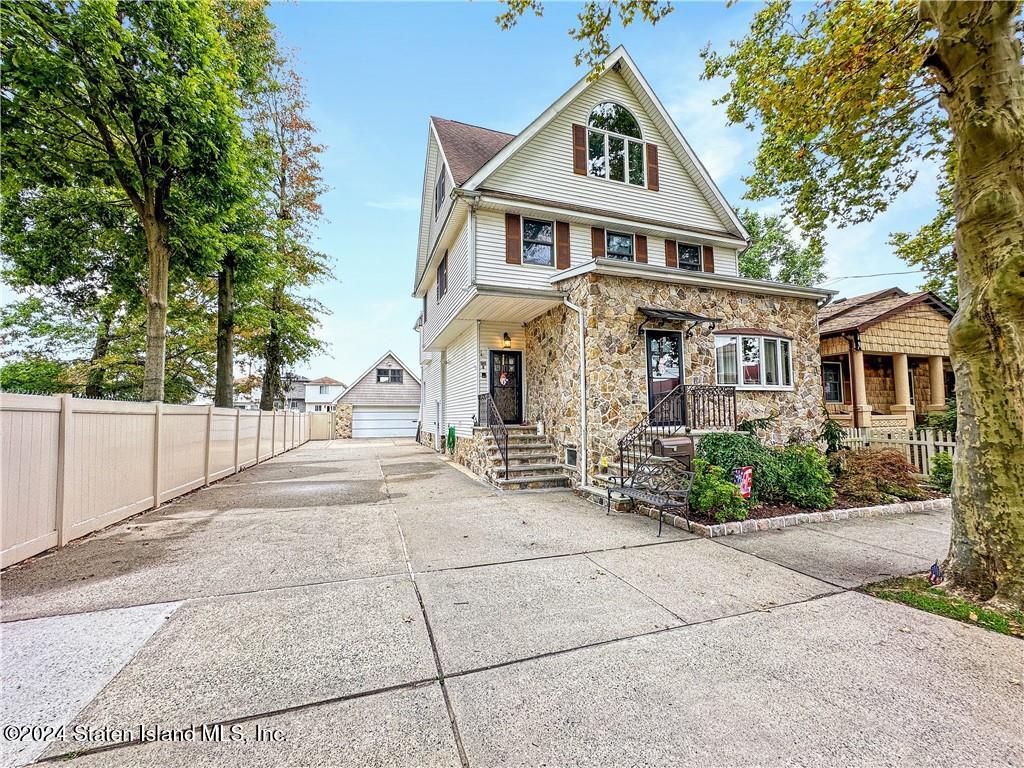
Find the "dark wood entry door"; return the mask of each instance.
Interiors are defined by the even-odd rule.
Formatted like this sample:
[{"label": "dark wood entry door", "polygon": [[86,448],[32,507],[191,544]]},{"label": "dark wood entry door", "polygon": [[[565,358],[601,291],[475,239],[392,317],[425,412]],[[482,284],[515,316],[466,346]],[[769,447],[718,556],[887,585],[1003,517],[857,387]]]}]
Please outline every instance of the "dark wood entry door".
[{"label": "dark wood entry door", "polygon": [[522,420],[522,353],[518,351],[506,351],[490,351],[490,365],[489,390],[499,413],[506,424],[519,424]]},{"label": "dark wood entry door", "polygon": [[682,383],[683,349],[681,332],[648,330],[646,334],[646,348],[649,409]]}]

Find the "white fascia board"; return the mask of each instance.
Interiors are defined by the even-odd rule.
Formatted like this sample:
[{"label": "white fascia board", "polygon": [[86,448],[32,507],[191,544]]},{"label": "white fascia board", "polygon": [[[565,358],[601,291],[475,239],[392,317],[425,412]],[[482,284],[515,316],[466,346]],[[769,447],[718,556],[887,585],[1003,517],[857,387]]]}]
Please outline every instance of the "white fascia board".
[{"label": "white fascia board", "polygon": [[733,237],[712,235],[705,232],[692,231],[684,228],[662,227],[644,222],[640,222],[624,217],[616,217],[592,214],[551,205],[545,205],[529,202],[489,196],[484,192],[479,201],[491,208],[505,210],[524,210],[552,216],[556,218],[573,218],[606,228],[610,225],[618,226],[628,231],[639,230],[645,232],[652,232],[673,239],[686,239],[734,248],[745,248],[748,244],[746,240]]},{"label": "white fascia board", "polygon": [[467,205],[460,208],[461,200],[457,197],[455,201],[449,208],[436,240],[426,260],[423,271],[418,277],[411,295],[415,298],[422,298],[427,290],[423,286],[425,277],[431,272],[431,267],[436,265],[437,261],[436,256],[441,250],[440,245],[445,242],[448,235],[448,227],[456,217],[456,212],[460,213]]},{"label": "white fascia board", "polygon": [[[429,221],[424,225],[424,217],[429,216],[428,192],[434,189],[433,179],[428,179],[426,159],[425,159],[423,185],[421,199],[420,236],[417,251],[417,268],[421,257],[425,259],[422,273],[415,275],[413,296],[417,296],[417,291],[424,275],[427,273],[432,254],[427,254],[426,250],[429,246],[429,234],[430,230]],[[436,145],[448,179],[449,195],[454,190],[455,184],[442,144],[437,134],[432,118],[428,118],[428,148],[431,137]],[[443,225],[439,235],[439,241],[444,229]],[[453,209],[449,208],[448,219]]]},{"label": "white fascia board", "polygon": [[695,272],[632,262],[622,262],[605,259],[597,259],[582,265],[556,273],[549,281],[553,284],[593,272],[597,274],[638,279],[643,279],[713,288],[723,288],[749,293],[821,300],[831,298],[838,291],[711,273]]}]

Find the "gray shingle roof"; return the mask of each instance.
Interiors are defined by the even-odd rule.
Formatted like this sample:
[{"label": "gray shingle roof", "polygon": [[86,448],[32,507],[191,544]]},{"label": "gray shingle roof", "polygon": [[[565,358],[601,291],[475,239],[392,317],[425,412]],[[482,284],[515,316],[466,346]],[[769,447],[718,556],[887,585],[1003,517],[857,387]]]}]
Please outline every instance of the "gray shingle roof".
[{"label": "gray shingle roof", "polygon": [[449,165],[449,169],[457,186],[461,186],[502,149],[515,138],[515,135],[437,117],[430,117]]}]

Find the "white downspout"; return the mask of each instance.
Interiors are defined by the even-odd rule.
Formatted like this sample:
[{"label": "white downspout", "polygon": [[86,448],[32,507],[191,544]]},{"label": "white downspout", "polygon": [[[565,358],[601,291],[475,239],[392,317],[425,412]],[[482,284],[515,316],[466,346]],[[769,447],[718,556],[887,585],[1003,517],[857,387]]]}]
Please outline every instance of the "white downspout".
[{"label": "white downspout", "polygon": [[[586,400],[586,368],[585,345],[585,325],[583,309],[565,296],[563,302],[566,307],[577,313],[578,317],[578,329],[580,358],[579,377],[580,399],[580,448],[582,452],[581,485],[589,485],[589,473],[588,442]],[[577,451],[577,461],[580,461],[580,451]]]}]

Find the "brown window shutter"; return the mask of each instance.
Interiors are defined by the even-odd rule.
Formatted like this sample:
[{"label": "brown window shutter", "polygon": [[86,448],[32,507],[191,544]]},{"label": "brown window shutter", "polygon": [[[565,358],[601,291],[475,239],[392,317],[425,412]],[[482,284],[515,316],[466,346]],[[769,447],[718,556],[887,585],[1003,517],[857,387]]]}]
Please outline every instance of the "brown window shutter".
[{"label": "brown window shutter", "polygon": [[650,143],[646,143],[646,156],[647,188],[653,191],[659,191],[659,187],[660,181],[659,176],[658,153],[658,149],[657,145]]},{"label": "brown window shutter", "polygon": [[592,248],[593,258],[604,258],[606,254],[606,250],[605,229],[593,227],[592,230]]},{"label": "brown window shutter", "polygon": [[678,254],[675,240],[665,239],[665,255],[666,267],[675,268],[678,266]]},{"label": "brown window shutter", "polygon": [[570,254],[570,228],[568,222],[555,222],[555,228],[556,250],[556,268],[560,270],[569,268],[571,263]]},{"label": "brown window shutter", "polygon": [[573,169],[575,174],[582,175],[586,175],[587,145],[586,129],[583,125],[573,124],[572,129],[573,153]]},{"label": "brown window shutter", "polygon": [[713,247],[709,245],[702,245],[703,255],[703,271],[710,273],[714,273],[714,258]]},{"label": "brown window shutter", "polygon": [[643,235],[637,234],[635,237],[635,261],[639,263],[648,263],[647,237]]},{"label": "brown window shutter", "polygon": [[506,262],[510,264],[521,264],[522,256],[522,234],[520,217],[518,214],[506,213],[505,218],[505,228]]}]

